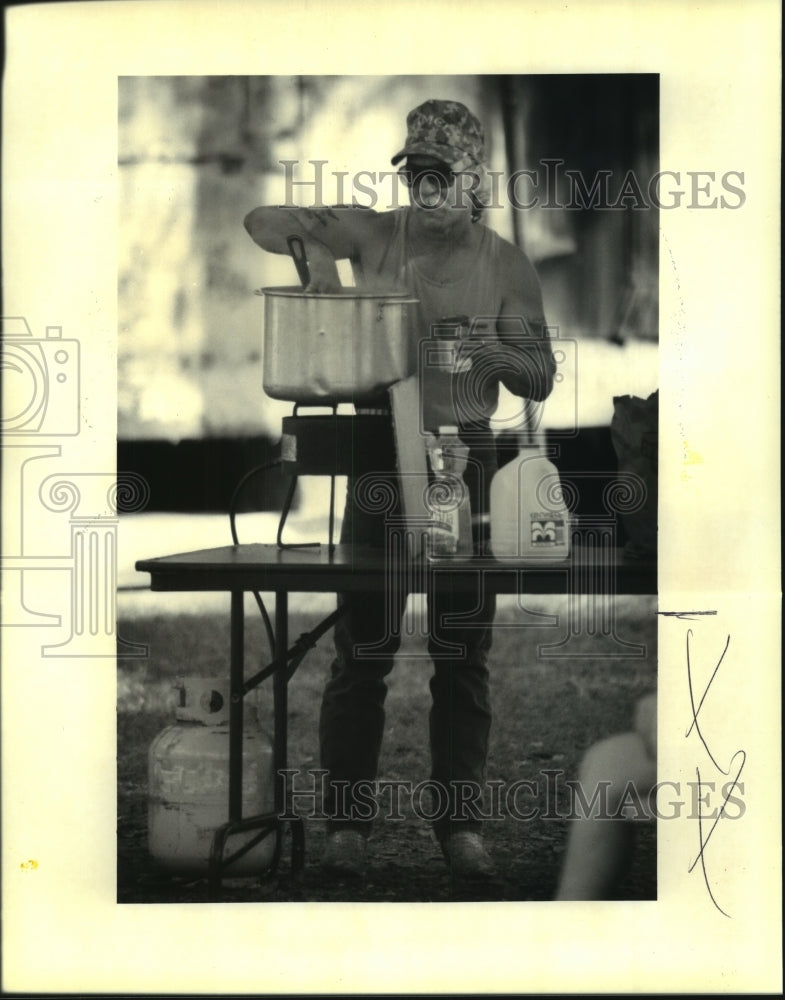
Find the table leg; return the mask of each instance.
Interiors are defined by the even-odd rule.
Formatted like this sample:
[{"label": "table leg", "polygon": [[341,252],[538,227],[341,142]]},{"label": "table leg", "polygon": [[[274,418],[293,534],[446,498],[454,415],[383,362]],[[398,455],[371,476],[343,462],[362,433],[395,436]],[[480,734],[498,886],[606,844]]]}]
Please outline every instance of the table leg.
[{"label": "table leg", "polygon": [[[288,649],[288,592],[276,591],[275,647],[274,654],[276,658],[282,657],[283,661],[273,676],[274,720],[274,753],[275,781],[274,790],[275,814],[280,817],[287,808],[285,800],[285,784],[283,770],[287,767],[288,723],[288,681],[289,665],[286,656]],[[298,876],[304,867],[305,853],[305,827],[301,817],[289,819],[291,835],[291,872]],[[273,868],[277,866],[282,844],[283,824],[279,821],[276,833],[276,854]]]},{"label": "table leg", "polygon": [[229,822],[242,819],[242,786],[243,708],[244,661],[244,595],[242,591],[231,591],[230,689],[229,732]]},{"label": "table leg", "polygon": [[[278,866],[282,845],[283,824],[279,818],[285,810],[285,780],[283,772],[287,765],[288,718],[288,595],[286,591],[276,591],[274,660],[279,664],[272,676],[274,715],[273,755],[274,765],[274,813],[242,820],[243,724],[243,700],[245,692],[244,669],[244,593],[231,591],[230,705],[229,730],[229,821],[221,826],[214,835],[209,868],[208,893],[211,900],[219,899],[222,872],[231,861],[253,846],[250,842],[224,862],[224,847],[228,837],[243,830],[260,829],[261,833],[253,843],[262,838],[267,827],[275,834],[275,850],[268,870],[273,873]],[[295,874],[303,868],[305,847],[304,822],[299,818],[290,821],[292,836],[292,870]]]},{"label": "table leg", "polygon": [[284,797],[285,789],[283,771],[287,766],[288,717],[288,683],[287,676],[288,664],[285,658],[288,648],[288,595],[286,591],[276,591],[275,622],[275,658],[284,657],[283,661],[273,676],[274,724],[275,807],[277,815],[281,815],[285,806]]}]

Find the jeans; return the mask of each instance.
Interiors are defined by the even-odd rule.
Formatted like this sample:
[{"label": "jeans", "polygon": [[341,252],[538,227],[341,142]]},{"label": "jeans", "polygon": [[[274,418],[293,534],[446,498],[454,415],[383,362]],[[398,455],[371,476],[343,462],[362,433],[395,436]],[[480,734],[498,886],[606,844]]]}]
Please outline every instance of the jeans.
[{"label": "jeans", "polygon": [[[370,827],[367,790],[365,794],[365,811],[356,808],[351,792],[354,783],[375,781],[385,722],[386,677],[391,672],[400,642],[399,628],[405,604],[402,594],[392,601],[387,591],[338,595],[338,603],[347,610],[335,627],[335,657],[322,700],[319,729],[322,767],[329,772],[325,807],[329,827],[350,826],[368,834]],[[476,831],[481,824],[474,809],[456,809],[456,783],[474,782],[479,787],[484,782],[491,717],[487,664],[496,604],[495,595],[478,592],[455,593],[450,586],[448,573],[438,573],[428,597],[430,627],[428,645],[435,669],[430,682],[432,701],[429,720],[432,781],[440,785],[439,801],[433,803],[434,829],[440,838],[455,826]],[[350,481],[341,537],[342,544],[385,545],[385,515],[364,510],[354,497],[354,484]],[[495,450],[477,448],[471,454],[466,476],[473,513],[485,512],[491,474],[495,469]],[[441,620],[446,614],[471,614],[471,624],[448,624]],[[381,472],[390,487],[398,489],[395,473]],[[444,644],[459,644],[462,652],[445,652]],[[374,645],[374,656],[365,655],[360,647]],[[348,783],[339,795],[338,783]]]}]

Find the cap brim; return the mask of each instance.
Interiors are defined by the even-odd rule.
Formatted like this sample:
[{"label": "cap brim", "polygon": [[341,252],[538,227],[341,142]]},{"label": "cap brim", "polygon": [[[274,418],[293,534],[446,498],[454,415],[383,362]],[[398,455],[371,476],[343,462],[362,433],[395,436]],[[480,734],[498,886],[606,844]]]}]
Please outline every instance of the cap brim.
[{"label": "cap brim", "polygon": [[439,144],[422,142],[407,145],[392,158],[391,162],[394,166],[407,156],[414,155],[426,155],[440,160],[452,167],[459,165],[465,166],[470,157],[453,147]]}]

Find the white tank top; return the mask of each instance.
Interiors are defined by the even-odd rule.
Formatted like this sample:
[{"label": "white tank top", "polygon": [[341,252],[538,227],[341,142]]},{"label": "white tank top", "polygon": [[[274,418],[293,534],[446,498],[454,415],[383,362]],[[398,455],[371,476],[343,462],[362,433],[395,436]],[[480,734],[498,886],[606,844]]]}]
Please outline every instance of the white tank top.
[{"label": "white tank top", "polygon": [[463,315],[476,324],[486,317],[485,336],[495,336],[495,319],[500,315],[503,297],[498,282],[499,236],[481,223],[476,223],[482,234],[473,264],[454,279],[442,282],[434,281],[423,273],[408,248],[407,235],[410,208],[402,208],[395,211],[393,231],[378,268],[373,274],[365,273],[361,261],[354,264],[354,277],[358,288],[379,288],[380,277],[391,290],[405,292],[418,300],[418,305],[410,307],[410,365],[412,373],[420,371],[423,394],[423,414],[426,428],[436,430],[440,425],[456,424],[460,427],[485,427],[498,402],[498,381],[482,384],[480,394],[471,392],[471,406],[462,406],[455,382],[425,360],[429,353],[422,341],[430,341],[433,327],[445,318]]}]

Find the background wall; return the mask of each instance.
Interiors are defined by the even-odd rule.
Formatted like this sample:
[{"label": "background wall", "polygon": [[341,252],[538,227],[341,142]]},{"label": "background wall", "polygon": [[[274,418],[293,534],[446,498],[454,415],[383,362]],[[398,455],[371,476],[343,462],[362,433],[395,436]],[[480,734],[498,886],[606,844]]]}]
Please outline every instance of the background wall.
[{"label": "background wall", "polygon": [[[283,202],[287,196],[281,160],[297,160],[303,166],[294,179],[313,180],[315,169],[308,160],[326,160],[323,199],[330,204],[340,199],[334,172],[387,171],[391,154],[403,144],[406,112],[428,96],[450,97],[466,102],[485,122],[492,170],[533,169],[543,157],[558,157],[590,178],[597,169],[613,169],[616,180],[630,167],[650,176],[657,164],[657,80],[653,77],[262,77],[124,77],[119,80],[119,438],[164,439],[265,434],[278,437],[281,417],[290,406],[267,399],[262,392],[263,300],[252,292],[263,285],[297,283],[291,262],[258,251],[244,231],[241,219],[254,205]],[[515,210],[507,203],[487,214],[487,224],[524,247],[536,264],[544,285],[548,318],[566,336],[607,341],[617,337],[632,286],[644,289],[638,300],[656,305],[657,259],[657,211]],[[625,327],[622,338],[656,338],[656,307]],[[294,190],[297,203],[314,203],[314,187],[305,185]],[[378,184],[379,208],[385,207],[395,181]]]}]

